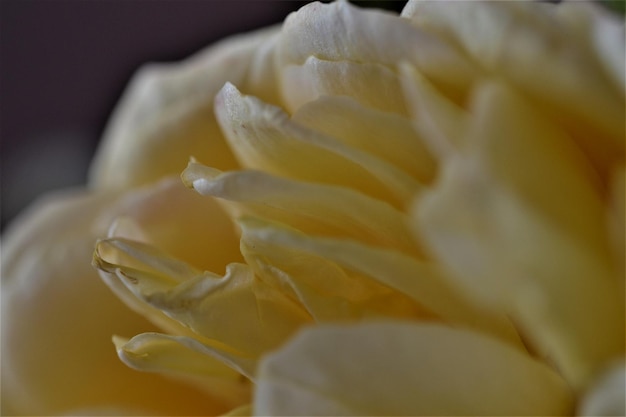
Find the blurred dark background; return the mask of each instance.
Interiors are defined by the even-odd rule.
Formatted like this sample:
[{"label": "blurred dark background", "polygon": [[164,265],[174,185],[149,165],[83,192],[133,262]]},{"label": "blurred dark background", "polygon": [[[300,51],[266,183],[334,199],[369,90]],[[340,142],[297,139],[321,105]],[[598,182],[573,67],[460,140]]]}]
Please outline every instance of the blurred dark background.
[{"label": "blurred dark background", "polygon": [[[0,0],[0,210],[2,227],[36,197],[47,190],[83,184],[86,178],[87,169],[108,116],[134,71],[143,63],[150,61],[173,61],[181,59],[225,36],[281,22],[289,12],[296,10],[309,1],[107,0]],[[358,4],[400,10],[403,2],[365,2]]]}]

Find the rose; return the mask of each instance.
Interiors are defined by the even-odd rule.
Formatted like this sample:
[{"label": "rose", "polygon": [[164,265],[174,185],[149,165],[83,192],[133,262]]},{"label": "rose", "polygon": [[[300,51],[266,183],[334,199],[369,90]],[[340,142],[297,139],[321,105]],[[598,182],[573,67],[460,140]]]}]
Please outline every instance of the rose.
[{"label": "rose", "polygon": [[[623,240],[611,240],[607,230],[623,230],[623,72],[623,27],[588,4],[468,3],[408,3],[402,18],[354,9],[344,3],[308,6],[292,17],[256,51],[246,80],[240,80],[240,90],[286,108],[288,113],[242,94],[228,83],[216,98],[216,115],[225,136],[243,167],[261,170],[224,172],[192,162],[183,174],[184,181],[202,194],[218,197],[241,229],[241,250],[246,264],[231,264],[223,278],[200,270],[137,241],[148,241],[200,268],[207,255],[188,261],[193,245],[171,248],[172,236],[160,241],[154,227],[169,224],[158,216],[151,225],[141,214],[133,222],[122,216],[96,249],[95,260],[108,284],[124,301],[176,336],[150,333],[116,341],[120,358],[133,367],[185,377],[233,404],[245,400],[245,387],[232,368],[255,381],[254,411],[260,414],[553,414],[573,411],[598,413],[623,404],[622,364],[602,376],[613,360],[623,360]],[[291,334],[312,321],[319,323],[291,339]],[[105,150],[101,160],[117,161],[116,152]],[[142,167],[143,157],[148,149],[129,160]],[[607,213],[615,224],[607,228]]]}]

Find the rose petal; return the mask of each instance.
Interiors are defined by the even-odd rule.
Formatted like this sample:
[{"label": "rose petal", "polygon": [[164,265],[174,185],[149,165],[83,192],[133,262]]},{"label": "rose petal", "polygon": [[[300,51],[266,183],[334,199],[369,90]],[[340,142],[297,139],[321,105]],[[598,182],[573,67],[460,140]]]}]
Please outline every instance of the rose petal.
[{"label": "rose petal", "polygon": [[[324,61],[359,63],[365,63],[386,66],[394,72],[398,62],[408,59],[421,70],[440,85],[454,89],[464,88],[475,77],[476,69],[451,43],[443,42],[435,36],[412,26],[408,20],[380,10],[362,9],[353,6],[348,2],[340,1],[330,4],[312,3],[303,7],[297,12],[289,16],[285,21],[278,51],[278,61],[281,66],[302,65],[312,56]],[[286,102],[290,102],[290,95],[299,93],[297,89],[291,89],[282,87]],[[375,90],[373,86],[371,94],[379,93],[385,89]]]},{"label": "rose petal", "polygon": [[457,330],[435,325],[420,325],[397,322],[383,322],[350,326],[328,325],[304,330],[282,349],[266,357],[261,363],[254,401],[255,414],[262,415],[558,415],[569,413],[571,406],[571,395],[565,382],[547,366],[516,350],[495,340],[469,331]]},{"label": "rose petal", "polygon": [[614,363],[600,375],[590,388],[581,401],[577,415],[584,416],[617,416],[626,415],[626,402],[625,398],[626,392],[626,369],[623,359]]},{"label": "rose petal", "polygon": [[232,84],[226,84],[216,99],[216,111],[217,117],[233,150],[242,163],[247,167],[303,180],[347,186],[400,206],[404,206],[420,187],[418,183],[400,170],[378,158],[343,144],[332,138],[304,127],[290,120],[286,114],[279,109],[261,102],[252,97],[243,96]]},{"label": "rose petal", "polygon": [[500,85],[489,85],[480,91],[476,106],[476,121],[470,133],[467,152],[447,161],[439,185],[416,203],[420,234],[428,243],[436,256],[450,271],[467,294],[480,302],[510,314],[540,351],[557,364],[570,383],[577,387],[584,386],[596,367],[617,354],[622,354],[624,333],[623,298],[617,290],[605,226],[605,210],[589,166],[569,138],[532,110],[509,89]]},{"label": "rose petal", "polygon": [[[92,409],[107,404],[110,410],[135,410],[146,415],[194,415],[221,412],[224,408],[219,399],[211,397],[188,385],[132,371],[120,362],[110,344],[111,335],[116,332],[131,334],[158,329],[123,305],[101,281],[89,262],[96,235],[103,235],[107,232],[96,219],[108,213],[109,205],[119,197],[115,192],[90,195],[76,191],[53,194],[39,201],[9,227],[2,239],[2,415],[53,415]],[[179,398],[180,402],[171,403],[171,396]]]},{"label": "rose petal", "polygon": [[[413,20],[417,27],[436,33],[451,42],[461,45],[474,61],[491,73],[497,74],[511,82],[532,99],[535,106],[563,125],[593,159],[595,168],[606,178],[610,173],[605,170],[614,161],[624,161],[625,127],[623,122],[625,110],[623,91],[618,91],[603,69],[593,48],[585,47],[596,42],[576,26],[563,21],[556,12],[561,6],[547,3],[474,1],[466,2],[440,2],[413,0],[402,14]],[[593,37],[611,42],[610,49],[624,49],[624,38],[613,35],[606,38],[594,33]],[[599,22],[596,26],[615,26],[613,19],[604,14],[596,16]],[[580,8],[580,13],[585,13],[586,7],[573,2],[562,2],[571,9]]]},{"label": "rose petal", "polygon": [[[353,313],[363,310],[377,311],[379,315],[417,317],[442,320],[454,326],[465,326],[494,335],[519,347],[520,343],[519,337],[508,319],[485,311],[469,303],[448,284],[447,279],[436,267],[400,253],[350,240],[321,238],[307,235],[279,224],[245,217],[239,221],[242,231],[242,252],[248,263],[257,270],[260,276],[269,277],[275,285],[288,292],[296,292],[298,297],[315,312],[314,316],[320,316],[332,306],[338,315],[345,315],[341,308],[345,308],[345,303],[335,307],[336,303],[343,299],[352,302]],[[402,293],[421,307],[417,310],[398,295]],[[311,298],[320,293],[322,299]]]},{"label": "rose petal", "polygon": [[144,67],[133,78],[105,131],[102,143],[91,168],[90,179],[92,186],[99,188],[129,187],[143,184],[181,171],[191,155],[212,165],[226,169],[237,167],[237,163],[225,143],[219,128],[212,114],[213,97],[228,80],[243,85],[255,51],[279,29],[271,28],[225,40],[195,55],[182,63],[170,64],[151,64]]},{"label": "rose petal", "polygon": [[290,180],[256,171],[240,171],[225,173],[192,162],[182,175],[185,182],[201,194],[227,200],[230,204],[235,218],[245,214],[279,220],[316,234],[347,236],[385,246],[395,247],[410,253],[419,253],[406,226],[408,220],[404,213],[400,212],[387,204],[347,188]]},{"label": "rose petal", "polygon": [[403,115],[407,113],[404,101],[402,99],[398,76],[393,71],[382,65],[368,62],[332,61],[326,61],[311,55],[301,66],[292,65],[281,67],[281,86],[288,110],[293,113],[301,106],[322,96],[350,96],[364,106],[382,111],[394,112]]},{"label": "rose petal", "polygon": [[229,264],[225,276],[221,277],[208,272],[187,275],[178,274],[179,261],[140,243],[121,239],[107,239],[99,242],[94,255],[98,266],[105,272],[114,273],[135,296],[188,327],[202,337],[219,342],[244,359],[253,359],[269,349],[275,347],[298,327],[311,319],[303,309],[278,291],[258,280],[247,266],[242,264]]},{"label": "rose petal", "polygon": [[226,406],[231,408],[248,402],[250,397],[250,384],[240,373],[224,364],[219,353],[208,354],[209,348],[201,350],[188,348],[183,342],[189,342],[189,338],[171,336],[155,333],[143,333],[128,340],[118,337],[113,338],[119,357],[127,366],[140,371],[164,374],[193,384],[221,399]]},{"label": "rose petal", "polygon": [[413,119],[413,125],[432,154],[438,157],[442,161],[462,149],[468,127],[468,116],[464,110],[446,97],[423,77],[413,66],[405,62],[401,66],[403,92]]},{"label": "rose petal", "polygon": [[380,111],[365,107],[352,98],[348,97],[331,97],[325,96],[304,105],[293,115],[293,120],[307,127],[318,131],[335,138],[350,146],[357,148],[379,157],[393,164],[423,183],[427,183],[431,181],[434,175],[435,165],[432,157],[426,148],[421,138],[415,131],[409,120],[386,110]]}]

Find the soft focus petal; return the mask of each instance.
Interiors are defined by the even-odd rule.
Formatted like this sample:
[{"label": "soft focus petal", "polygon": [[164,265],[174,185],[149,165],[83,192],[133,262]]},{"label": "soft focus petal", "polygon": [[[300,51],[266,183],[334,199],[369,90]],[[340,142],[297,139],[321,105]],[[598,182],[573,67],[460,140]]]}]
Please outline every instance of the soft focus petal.
[{"label": "soft focus petal", "polygon": [[[625,105],[623,91],[617,91],[601,65],[596,54],[585,45],[595,44],[598,32],[590,31],[594,39],[590,39],[578,30],[578,26],[562,21],[557,11],[559,7],[580,8],[581,13],[588,8],[575,2],[558,5],[543,3],[511,1],[500,2],[482,1],[455,2],[414,0],[407,5],[403,15],[411,19],[416,26],[462,46],[472,59],[486,70],[510,81],[532,100],[535,106],[561,123],[591,157],[597,170],[605,177],[612,173],[605,171],[612,161],[624,161],[624,148],[625,128],[624,123]],[[604,48],[611,50],[622,49],[618,54],[623,57],[623,36],[613,34],[600,37]],[[609,13],[596,16],[595,27],[619,25]]]},{"label": "soft focus petal", "polygon": [[[454,326],[465,326],[489,333],[518,346],[520,341],[512,325],[506,318],[485,312],[467,302],[445,281],[442,273],[435,267],[400,253],[350,240],[321,238],[307,235],[279,224],[245,217],[239,223],[242,229],[241,247],[246,260],[260,275],[288,293],[293,292],[309,309],[314,317],[328,320],[333,318],[327,311],[333,312],[337,318],[368,316],[393,316],[432,320],[442,320]],[[413,300],[414,304],[408,303],[406,299]]]},{"label": "soft focus petal", "polygon": [[117,197],[112,194],[89,195],[65,192],[49,196],[32,207],[10,226],[3,238],[2,259],[2,414],[43,415],[70,413],[106,406],[108,410],[134,410],[145,415],[192,415],[218,413],[225,408],[220,401],[204,394],[192,387],[155,376],[135,372],[123,365],[116,356],[110,342],[111,335],[117,332],[129,334],[156,329],[144,318],[131,311],[116,298],[98,277],[89,263],[95,237],[106,233],[96,218],[107,215],[107,202]]},{"label": "soft focus petal", "polygon": [[[233,223],[220,205],[213,199],[200,196],[186,188],[178,176],[167,178],[146,187],[137,189],[124,195],[119,201],[112,205],[111,211],[136,223],[140,232],[126,230],[120,225],[111,232],[116,236],[124,232],[126,238],[158,244],[159,248],[197,268],[222,272],[227,263],[242,260],[239,250],[239,240]],[[110,224],[109,218],[103,226]]]},{"label": "soft focus petal", "polygon": [[623,360],[616,362],[597,378],[583,398],[577,414],[583,416],[622,416],[626,415],[626,368]]},{"label": "soft focus petal", "polygon": [[407,63],[401,63],[403,91],[408,104],[415,128],[432,154],[438,158],[440,162],[463,149],[467,129],[469,125],[468,116],[464,110],[446,97],[423,77],[414,67]]},{"label": "soft focus petal", "polygon": [[468,151],[446,162],[441,180],[436,188],[416,203],[421,234],[439,259],[450,271],[470,297],[511,314],[539,350],[557,364],[570,383],[579,388],[586,384],[596,368],[615,355],[623,354],[624,327],[623,298],[617,287],[607,241],[605,213],[592,171],[569,138],[521,102],[511,90],[492,84],[482,89],[477,100],[475,126],[471,129]]},{"label": "soft focus petal", "polygon": [[[227,263],[240,260],[239,239],[235,231],[234,226],[220,206],[213,200],[200,197],[186,189],[179,178],[167,178],[150,186],[133,190],[112,203],[106,215],[99,219],[98,226],[104,228],[111,224],[108,231],[109,237],[121,237],[155,244],[172,255],[186,262],[181,268],[186,268],[188,263],[196,268],[222,270]],[[100,273],[101,278],[124,303],[138,313],[148,318],[160,328],[176,334],[187,334],[187,330],[178,323],[166,316],[162,312],[139,300],[114,276]]]},{"label": "soft focus petal", "polygon": [[249,404],[242,406],[232,410],[231,411],[227,413],[222,415],[222,417],[248,417],[253,415],[252,408],[253,407]]},{"label": "soft focus petal", "polygon": [[192,349],[180,342],[190,339],[153,333],[143,333],[128,340],[118,337],[113,338],[120,358],[126,365],[139,371],[160,373],[192,383],[200,388],[220,398],[226,406],[233,407],[249,401],[250,395],[250,382],[238,372],[225,364],[219,358],[202,351]]},{"label": "soft focus petal", "polygon": [[322,96],[350,96],[361,104],[370,108],[402,114],[406,114],[406,108],[401,96],[398,77],[393,71],[379,64],[369,63],[358,63],[346,61],[335,62],[322,60],[312,55],[302,65],[296,66],[292,65],[282,68],[282,87],[284,94],[286,106],[292,113],[307,102],[315,100]]},{"label": "soft focus petal", "polygon": [[[368,81],[373,83],[368,94],[381,96],[382,102],[387,102],[385,95],[393,91],[395,80],[389,85],[381,85],[385,79],[394,80],[391,76],[395,71],[397,63],[407,59],[444,87],[463,88],[474,78],[475,69],[451,44],[447,44],[431,34],[413,27],[408,20],[400,18],[396,15],[378,10],[356,8],[345,1],[338,1],[330,4],[311,3],[288,17],[284,24],[277,56],[280,64],[290,73],[294,67],[312,65],[305,63],[315,57],[314,62],[327,62],[326,66],[319,68],[312,67],[306,72],[313,77],[319,77],[317,70],[328,71],[329,63],[336,63],[333,73],[345,78],[349,85],[361,85],[362,89],[351,90],[363,96]],[[294,98],[301,94],[288,75],[282,74],[282,92],[286,102],[295,104],[300,101]],[[401,109],[399,95],[392,108]],[[372,76],[374,72],[384,75],[382,80]],[[389,73],[382,71],[380,67],[388,67]]]},{"label": "soft focus petal", "polygon": [[495,340],[467,331],[450,329],[442,326],[384,322],[348,326],[330,325],[308,329],[300,333],[282,349],[266,357],[260,366],[258,384],[254,402],[255,415],[560,415],[568,413],[572,407],[569,389],[561,378],[545,365],[514,349]]},{"label": "soft focus petal", "polygon": [[99,242],[94,256],[98,266],[104,272],[116,275],[136,297],[167,314],[204,338],[218,341],[243,357],[254,358],[269,349],[274,348],[298,327],[311,319],[302,308],[275,289],[256,278],[248,266],[243,264],[229,264],[223,278],[209,272],[192,271],[189,266],[158,251],[150,246],[123,239],[107,239]]},{"label": "soft focus petal", "polygon": [[348,236],[368,242],[374,242],[380,245],[394,247],[406,252],[416,254],[418,250],[407,228],[408,217],[388,204],[347,188],[292,180],[274,176],[258,171],[240,171],[225,173],[192,162],[183,173],[183,181],[202,195],[218,197],[229,202],[235,218],[244,214],[279,220],[312,233],[344,236]]},{"label": "soft focus petal", "polygon": [[377,156],[398,167],[423,183],[429,182],[433,177],[435,168],[434,161],[420,138],[414,130],[409,120],[387,110],[383,111],[366,108],[350,97],[322,97],[317,100],[304,104],[293,116],[293,120],[305,126],[335,138],[348,145]]},{"label": "soft focus petal", "polygon": [[225,40],[191,57],[182,64],[151,64],[141,69],[133,79],[107,128],[90,172],[91,185],[98,188],[108,188],[134,186],[144,184],[166,175],[176,174],[183,169],[191,155],[211,165],[225,169],[234,168],[237,164],[226,144],[212,113],[214,96],[227,80],[244,85],[254,51],[275,34],[277,28],[271,28]]},{"label": "soft focus petal", "polygon": [[[289,241],[290,233],[282,225],[249,218],[241,219],[242,235],[241,247],[246,261],[260,278],[299,301],[317,321],[341,321],[369,317],[396,317],[434,319],[433,314],[418,305],[405,295],[372,280],[366,276],[346,270],[325,257],[305,252],[293,244],[296,239]],[[287,235],[287,241],[282,241],[277,237]]]},{"label": "soft focus petal", "polygon": [[419,188],[419,183],[394,166],[376,157],[345,145],[335,139],[304,127],[290,120],[286,113],[275,107],[263,103],[253,97],[243,96],[232,84],[226,84],[216,98],[216,114],[224,133],[241,163],[248,168],[264,170],[272,173],[305,180],[347,186],[401,206],[406,204]]}]

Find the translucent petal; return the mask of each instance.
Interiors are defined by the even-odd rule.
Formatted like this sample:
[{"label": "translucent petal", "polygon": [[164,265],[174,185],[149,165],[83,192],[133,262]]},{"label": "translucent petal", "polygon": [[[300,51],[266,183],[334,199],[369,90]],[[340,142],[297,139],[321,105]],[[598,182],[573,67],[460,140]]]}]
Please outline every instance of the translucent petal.
[{"label": "translucent petal", "polygon": [[412,116],[414,127],[420,134],[431,153],[442,160],[456,153],[463,148],[468,125],[468,116],[464,110],[446,97],[423,77],[413,66],[405,62],[401,66],[403,92]]},{"label": "translucent petal", "polygon": [[[256,278],[249,268],[242,264],[230,264],[227,268],[226,275],[221,277],[208,272],[187,275],[187,269],[180,262],[139,243],[122,239],[107,239],[99,242],[94,256],[99,267],[107,272],[116,274],[135,296],[183,324],[204,338],[217,341],[243,359],[253,359],[269,349],[274,348],[298,327],[311,319],[303,309],[278,291]],[[243,369],[247,364],[239,364]]]},{"label": "translucent petal", "polygon": [[326,234],[352,237],[385,246],[395,247],[410,253],[419,253],[406,226],[408,221],[406,215],[387,204],[347,188],[290,180],[274,176],[258,171],[240,171],[225,173],[192,162],[182,175],[185,182],[201,194],[220,198],[235,203],[231,205],[235,217],[247,214],[282,221],[315,234]]},{"label": "translucent petal", "polygon": [[[347,300],[362,309],[378,310],[379,314],[443,320],[451,325],[468,327],[494,335],[520,347],[520,340],[511,323],[505,317],[489,313],[469,303],[448,284],[447,278],[434,266],[396,252],[350,240],[321,238],[307,235],[280,225],[257,219],[246,218],[239,221],[242,229],[242,251],[248,263],[259,271],[259,275],[273,280],[275,286],[284,287],[284,291],[293,292],[307,305],[315,303],[318,311],[336,303],[338,298]],[[406,308],[398,310],[403,300],[389,291],[391,288],[411,299],[427,312]],[[308,299],[310,289],[323,296],[322,301]],[[374,302],[382,296],[395,301]]]},{"label": "translucent petal", "polygon": [[626,236],[626,166],[616,167],[611,184],[611,191],[608,220],[609,226],[609,235],[611,239],[614,254],[618,272],[617,276],[622,278],[620,285],[623,291],[626,281],[626,246],[625,242]]},{"label": "translucent petal", "polygon": [[329,325],[305,329],[280,350],[266,357],[260,365],[258,383],[253,402],[256,415],[561,415],[571,411],[571,395],[564,381],[546,365],[496,340],[468,331],[452,329],[436,325],[420,325],[397,322],[380,322],[351,326]]},{"label": "translucent petal", "polygon": [[344,143],[377,156],[393,164],[417,179],[422,183],[426,183],[433,179],[435,169],[434,161],[409,120],[398,115],[385,111],[374,110],[363,106],[351,97],[332,97],[324,96],[301,107],[293,116],[293,120],[309,128],[314,129],[327,135],[336,138]]},{"label": "translucent petal", "polygon": [[[603,48],[590,48],[586,46],[597,42],[573,29],[579,28],[563,21],[557,12],[559,5],[531,2],[498,2],[482,1],[460,2],[440,2],[413,0],[403,14],[413,20],[416,26],[435,33],[463,47],[471,57],[487,71],[510,81],[532,99],[535,106],[561,123],[591,157],[597,170],[605,177],[611,173],[606,170],[611,161],[624,161],[624,140],[626,136],[624,123],[625,105],[623,91],[618,90],[603,68],[595,51]],[[624,50],[624,38],[610,35],[612,45],[607,48]],[[596,26],[613,26],[615,22],[603,15]],[[569,8],[576,8],[575,2],[564,2]]]},{"label": "translucent petal", "polygon": [[[223,271],[226,264],[242,260],[239,251],[239,240],[234,225],[220,204],[213,199],[200,196],[186,188],[178,176],[168,178],[141,189],[136,189],[125,195],[113,207],[114,214],[101,219],[103,227],[108,227],[113,219],[126,218],[126,226],[130,222],[136,223],[136,229],[124,231],[126,239],[140,240],[157,245],[162,250],[200,269]],[[122,231],[122,224],[118,224],[114,235],[118,236]]]},{"label": "translucent petal", "polygon": [[599,375],[581,401],[576,415],[585,416],[619,416],[626,415],[626,371],[624,358],[613,363]]},{"label": "translucent petal", "polygon": [[[288,17],[284,24],[278,51],[278,61],[281,66],[302,65],[313,56],[322,61],[340,61],[384,65],[395,71],[398,62],[408,59],[430,77],[441,85],[456,88],[464,88],[475,76],[476,70],[453,45],[443,42],[435,36],[412,26],[409,21],[392,14],[377,10],[356,8],[343,0],[331,4],[311,3]],[[298,94],[299,90],[283,87],[284,100],[289,103],[291,94]]]},{"label": "translucent petal", "polygon": [[[95,237],[107,234],[98,218],[117,214],[108,212],[120,196],[114,192],[94,195],[75,191],[55,193],[37,202],[8,228],[2,237],[2,415],[55,415],[73,413],[81,416],[81,410],[94,410],[106,403],[110,414],[116,410],[132,410],[137,415],[193,415],[222,412],[224,408],[220,401],[189,385],[133,371],[119,361],[110,343],[111,335],[117,332],[128,334],[159,330],[145,318],[128,309],[104,284],[89,263]],[[180,399],[180,403],[171,403],[172,395]]]},{"label": "translucent petal", "polygon": [[332,61],[326,61],[311,55],[302,65],[291,65],[281,68],[281,86],[288,110],[293,113],[301,106],[322,96],[347,96],[357,100],[360,104],[377,110],[393,112],[403,115],[407,113],[401,94],[398,77],[393,71],[382,65],[368,62]]},{"label": "translucent petal", "polygon": [[251,404],[247,404],[232,410],[231,411],[227,413],[222,415],[222,417],[248,417],[253,415],[252,407]]},{"label": "translucent petal", "polygon": [[212,113],[213,97],[227,81],[244,84],[254,52],[279,29],[271,28],[265,30],[225,40],[193,56],[182,63],[170,64],[150,64],[142,68],[133,78],[105,131],[102,143],[91,168],[90,181],[93,187],[108,188],[135,186],[177,173],[183,168],[191,155],[207,163],[225,169],[235,168],[237,164],[226,144]]},{"label": "translucent petal", "polygon": [[[290,233],[279,224],[274,224],[252,219],[241,220],[242,234],[242,252],[247,262],[259,277],[300,302],[317,321],[338,321],[351,320],[367,317],[405,317],[434,319],[433,315],[402,294],[376,282],[365,276],[349,272],[322,256],[305,252],[298,248],[272,238],[272,232],[281,235],[281,231]],[[272,230],[267,233],[263,233],[262,227]]]},{"label": "translucent petal", "polygon": [[224,364],[218,355],[209,355],[206,351],[194,350],[184,344],[189,338],[171,336],[155,333],[143,333],[129,340],[118,337],[113,338],[120,359],[128,366],[140,371],[164,374],[193,383],[195,385],[220,398],[227,407],[231,408],[248,402],[250,398],[250,383],[240,373]]},{"label": "translucent petal", "polygon": [[570,383],[577,387],[584,386],[596,367],[623,350],[624,327],[623,298],[617,290],[604,224],[605,211],[593,178],[585,162],[567,137],[526,106],[509,89],[492,85],[483,89],[477,101],[477,117],[467,153],[447,161],[441,180],[431,194],[425,194],[416,205],[421,235],[428,243],[436,256],[452,273],[469,296],[510,313],[539,350],[557,364]]},{"label": "translucent petal", "polygon": [[418,183],[402,171],[380,159],[354,148],[347,146],[336,140],[313,130],[308,129],[290,120],[286,114],[277,108],[263,103],[251,97],[243,96],[232,84],[226,84],[216,99],[216,111],[217,117],[233,150],[244,166],[290,177],[311,181],[347,186],[403,207],[420,187]]}]

